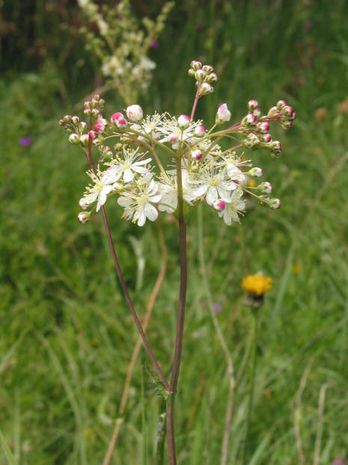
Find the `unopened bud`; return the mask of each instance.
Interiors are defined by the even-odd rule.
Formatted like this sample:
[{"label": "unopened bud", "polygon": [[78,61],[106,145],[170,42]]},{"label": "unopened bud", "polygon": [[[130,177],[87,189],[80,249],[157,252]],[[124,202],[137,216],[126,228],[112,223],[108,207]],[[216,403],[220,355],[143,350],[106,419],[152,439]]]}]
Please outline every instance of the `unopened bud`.
[{"label": "unopened bud", "polygon": [[283,100],[279,100],[276,105],[277,109],[279,110],[283,109],[284,106],[286,106],[286,102]]},{"label": "unopened bud", "polygon": [[201,68],[202,68],[202,63],[198,61],[192,61],[190,65],[191,68],[195,70],[197,70]]},{"label": "unopened bud", "polygon": [[249,110],[253,110],[257,108],[258,106],[258,101],[255,99],[251,99],[250,101],[249,99],[248,106]]},{"label": "unopened bud", "polygon": [[260,177],[264,174],[263,173],[262,169],[258,167],[255,167],[251,169],[246,173],[250,176]]},{"label": "unopened bud", "polygon": [[178,125],[181,129],[185,129],[189,126],[190,122],[190,117],[187,115],[180,115],[178,118],[177,123],[178,121]]},{"label": "unopened bud", "polygon": [[268,133],[270,129],[270,126],[268,122],[263,122],[258,125],[259,128],[262,133]]},{"label": "unopened bud", "polygon": [[206,130],[204,126],[203,125],[200,125],[196,126],[196,127],[194,132],[196,136],[203,136],[205,134]]},{"label": "unopened bud", "polygon": [[94,129],[97,133],[103,132],[105,128],[106,124],[106,120],[104,118],[100,117],[99,117],[95,124]]},{"label": "unopened bud", "polygon": [[78,215],[78,221],[83,224],[87,222],[88,221],[90,217],[90,213],[88,212],[80,212]]},{"label": "unopened bud", "polygon": [[195,78],[197,81],[201,81],[206,77],[206,73],[202,70],[200,69],[195,72]]},{"label": "unopened bud", "polygon": [[255,125],[257,121],[257,117],[253,114],[249,113],[248,116],[247,114],[243,120],[243,123],[247,125]]},{"label": "unopened bud", "polygon": [[205,82],[200,86],[199,91],[199,93],[201,96],[206,95],[213,92],[214,91],[213,87],[209,84]]},{"label": "unopened bud", "polygon": [[269,194],[272,192],[272,186],[270,182],[264,182],[260,184],[259,184],[258,188],[262,193]]},{"label": "unopened bud", "polygon": [[272,143],[271,150],[276,154],[280,154],[282,150],[282,147],[280,141],[275,141]]},{"label": "unopened bud", "polygon": [[115,122],[119,119],[121,118],[124,119],[124,115],[120,112],[115,112],[117,113],[112,114],[111,119],[111,121]]},{"label": "unopened bud", "polygon": [[89,140],[89,135],[87,134],[83,134],[80,138],[80,142],[82,145],[83,146],[88,146],[89,141],[90,139]]},{"label": "unopened bud", "polygon": [[133,122],[137,122],[143,119],[143,111],[140,105],[134,104],[135,105],[128,106],[126,110],[126,113],[129,120]]},{"label": "unopened bud", "polygon": [[272,141],[272,137],[271,134],[265,134],[263,137],[263,141],[267,143],[271,142]]},{"label": "unopened bud", "polygon": [[90,130],[88,134],[89,136],[89,140],[93,141],[95,138],[95,131],[91,130]]},{"label": "unopened bud", "polygon": [[213,205],[216,210],[221,211],[225,209],[226,205],[226,201],[222,199],[219,199],[215,201]]},{"label": "unopened bud", "polygon": [[231,117],[231,112],[230,112],[226,103],[219,105],[216,115],[216,120],[215,118],[216,124],[221,124],[221,123],[230,121]]},{"label": "unopened bud", "polygon": [[76,133],[72,133],[71,135],[70,133],[69,139],[68,139],[70,143],[74,144],[78,144],[80,142],[80,138]]},{"label": "unopened bud", "polygon": [[202,68],[204,72],[205,71],[208,74],[212,73],[214,70],[212,66],[208,65],[204,65]]},{"label": "unopened bud", "polygon": [[280,208],[281,204],[280,199],[276,198],[270,200],[270,204],[271,208],[276,209]]},{"label": "unopened bud", "polygon": [[203,155],[201,151],[202,150],[197,149],[193,151],[192,151],[191,155],[193,159],[198,161],[198,160],[202,159]]}]

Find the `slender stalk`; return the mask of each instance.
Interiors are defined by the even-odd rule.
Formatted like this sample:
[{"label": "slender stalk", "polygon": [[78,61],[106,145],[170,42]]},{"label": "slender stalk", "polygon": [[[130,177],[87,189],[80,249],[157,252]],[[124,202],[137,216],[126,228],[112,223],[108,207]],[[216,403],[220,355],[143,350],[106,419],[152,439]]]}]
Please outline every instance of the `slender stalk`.
[{"label": "slender stalk", "polygon": [[186,238],[186,227],[184,215],[183,194],[181,159],[176,159],[177,186],[178,204],[179,237],[180,259],[180,280],[179,301],[177,314],[176,329],[175,346],[173,358],[172,371],[169,386],[170,395],[167,402],[167,444],[169,460],[169,465],[176,465],[176,455],[174,425],[174,413],[176,392],[180,369],[182,353],[186,300],[187,282],[187,261]]},{"label": "slender stalk", "polygon": [[199,87],[198,87],[196,92],[192,108],[190,118],[191,122],[194,118],[194,117],[197,107],[198,101],[200,97],[199,92]]},{"label": "slender stalk", "polygon": [[[111,231],[106,212],[103,206],[101,208],[103,223],[107,239],[111,255],[114,265],[125,299],[130,311],[137,329],[142,339],[143,344],[162,383],[168,391],[169,385],[151,346],[146,336],[141,322],[129,293],[127,285],[123,274],[118,256],[113,241]],[[87,159],[91,170],[95,171],[95,168],[92,156],[92,142],[90,141],[88,145],[87,154]]]},{"label": "slender stalk", "polygon": [[[115,448],[116,447],[120,432],[123,422],[128,400],[130,386],[134,370],[142,345],[142,338],[139,336],[135,345],[131,359],[128,367],[118,411],[118,417],[115,423],[114,430],[108,446],[106,454],[103,461],[103,465],[109,465]],[[143,329],[146,330],[152,315],[156,299],[161,287],[166,273],[168,258],[168,253],[160,220],[156,222],[158,234],[161,257],[161,263],[160,270],[153,288],[148,299],[146,311],[143,321]]]},{"label": "slender stalk", "polygon": [[233,421],[234,404],[236,385],[233,360],[229,350],[228,345],[221,329],[220,325],[213,308],[213,299],[209,283],[205,258],[203,242],[203,217],[202,206],[200,204],[198,214],[198,241],[200,265],[203,281],[204,288],[207,295],[210,313],[225,359],[226,363],[226,372],[229,382],[228,397],[225,418],[224,431],[221,452],[220,465],[227,465],[230,438]]}]

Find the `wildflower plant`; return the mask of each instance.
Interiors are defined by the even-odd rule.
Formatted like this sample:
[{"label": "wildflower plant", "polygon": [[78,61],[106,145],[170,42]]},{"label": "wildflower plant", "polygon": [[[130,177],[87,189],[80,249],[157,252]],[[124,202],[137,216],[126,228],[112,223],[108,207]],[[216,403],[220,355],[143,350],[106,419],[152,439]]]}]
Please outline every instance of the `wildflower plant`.
[{"label": "wildflower plant", "polygon": [[[280,208],[280,200],[271,196],[272,187],[270,182],[249,183],[250,176],[257,179],[263,175],[262,169],[254,164],[249,154],[255,149],[264,149],[276,157],[281,153],[281,143],[271,137],[271,126],[276,123],[287,129],[292,125],[296,115],[293,109],[281,99],[266,113],[262,112],[257,101],[253,99],[248,102],[246,115],[239,121],[231,124],[231,111],[225,102],[217,108],[215,120],[209,127],[202,120],[195,117],[197,106],[201,98],[213,92],[218,77],[212,67],[193,60],[188,71],[195,81],[196,90],[190,115],[184,114],[177,116],[166,113],[145,114],[142,108],[136,103],[107,117],[103,114],[104,102],[98,95],[84,104],[85,122],[77,116],[66,115],[60,122],[69,135],[69,141],[81,147],[85,153],[89,167],[88,175],[90,180],[79,202],[81,209],[79,219],[83,224],[100,211],[102,217],[112,256],[125,298],[146,350],[157,373],[167,405],[166,412],[166,428],[169,464],[176,464],[174,429],[174,404],[180,369],[185,316],[187,280],[186,224],[187,210],[203,203],[227,225],[238,224],[245,212],[247,197],[251,195],[264,205],[274,209]],[[167,379],[142,326],[127,287],[112,237],[105,209],[106,202],[116,202],[123,210],[122,218],[141,227],[148,222],[156,222],[161,214],[175,214],[178,219],[180,254],[180,284],[175,339],[170,377]]]},{"label": "wildflower plant", "polygon": [[151,48],[156,48],[158,44],[158,38],[165,26],[166,20],[175,2],[166,2],[155,21],[144,17],[141,22],[133,14],[129,0],[122,0],[113,8],[106,6],[100,8],[91,0],[78,0],[79,7],[90,23],[96,26],[95,30],[85,28],[80,29],[85,38],[87,50],[95,54],[101,64],[101,71],[109,86],[117,91],[126,103],[137,100],[139,95],[147,90],[152,77],[152,73],[156,66],[155,62],[150,59],[148,55]]}]

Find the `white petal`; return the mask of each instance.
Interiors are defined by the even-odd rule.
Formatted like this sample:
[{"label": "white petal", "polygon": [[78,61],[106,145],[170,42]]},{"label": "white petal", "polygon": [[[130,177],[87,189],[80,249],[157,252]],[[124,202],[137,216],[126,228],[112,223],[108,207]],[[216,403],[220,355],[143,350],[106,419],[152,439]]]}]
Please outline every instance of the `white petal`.
[{"label": "white petal", "polygon": [[132,181],[134,177],[133,173],[131,169],[126,169],[123,174],[123,178],[124,182],[128,183],[128,182]]},{"label": "white petal", "polygon": [[146,218],[145,213],[142,211],[141,211],[138,216],[138,218],[137,225],[141,227],[145,224]]},{"label": "white petal", "polygon": [[129,207],[131,205],[132,201],[130,198],[126,197],[119,197],[117,201],[118,204],[123,207]]},{"label": "white petal", "polygon": [[209,205],[213,205],[214,202],[218,199],[218,195],[217,190],[215,187],[210,187],[208,190],[206,198],[206,200]]},{"label": "white petal", "polygon": [[156,220],[158,216],[158,212],[156,208],[152,205],[149,203],[145,205],[144,210],[147,217],[150,221],[154,221]]}]

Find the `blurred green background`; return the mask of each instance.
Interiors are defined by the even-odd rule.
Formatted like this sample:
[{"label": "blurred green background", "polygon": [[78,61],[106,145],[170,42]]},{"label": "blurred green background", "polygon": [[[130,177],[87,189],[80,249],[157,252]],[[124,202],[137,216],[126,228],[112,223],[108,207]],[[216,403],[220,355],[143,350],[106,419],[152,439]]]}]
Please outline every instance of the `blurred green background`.
[{"label": "blurred green background", "polygon": [[[158,63],[151,86],[141,102],[148,113],[155,110],[186,114],[192,105],[193,83],[186,73],[192,58],[214,65],[220,78],[214,94],[203,100],[197,116],[213,122],[217,104],[227,102],[236,120],[245,114],[249,98],[257,98],[265,111],[282,97],[295,107],[299,119],[286,135],[279,131],[284,150],[279,160],[272,160],[267,152],[255,154],[283,205],[278,212],[259,207],[249,213],[240,226],[226,227],[210,211],[204,211],[204,248],[209,261],[209,282],[214,302],[223,308],[218,317],[238,371],[250,350],[253,319],[239,284],[245,274],[262,271],[273,278],[273,288],[260,312],[254,409],[243,459],[242,454],[249,388],[248,369],[238,385],[228,464],[237,465],[328,465],[348,452],[348,396],[348,174],[348,2],[341,0],[256,0],[206,1],[178,0],[151,58]],[[57,121],[66,113],[81,113],[81,99],[91,93],[101,79],[97,61],[85,51],[79,29],[85,22],[74,2],[67,0],[2,0],[0,19],[0,120],[0,251],[0,465],[100,465],[114,425],[128,363],[137,336],[117,284],[99,220],[83,226],[76,222],[78,201],[86,183],[85,164],[81,151],[69,144]],[[208,296],[202,282],[198,253],[198,211],[193,209],[188,219],[190,277],[185,347],[178,397],[177,421],[179,461],[182,465],[218,464],[220,457],[228,388],[225,361],[209,313]],[[143,353],[137,365],[124,426],[111,464],[154,464],[154,444],[160,403],[149,378]],[[128,283],[138,307],[143,308],[158,273],[159,261],[154,225],[139,229],[120,220],[121,211],[110,203],[108,211]],[[168,220],[163,222],[169,254],[168,270],[148,332],[164,367],[169,370],[174,328],[178,281],[176,224]],[[163,2],[133,0],[133,9],[138,16],[155,16]],[[136,288],[135,271],[138,264],[132,237],[136,238],[145,262],[145,282]],[[107,94],[107,113],[123,107],[114,91]],[[299,431],[304,455],[299,454]]]}]

